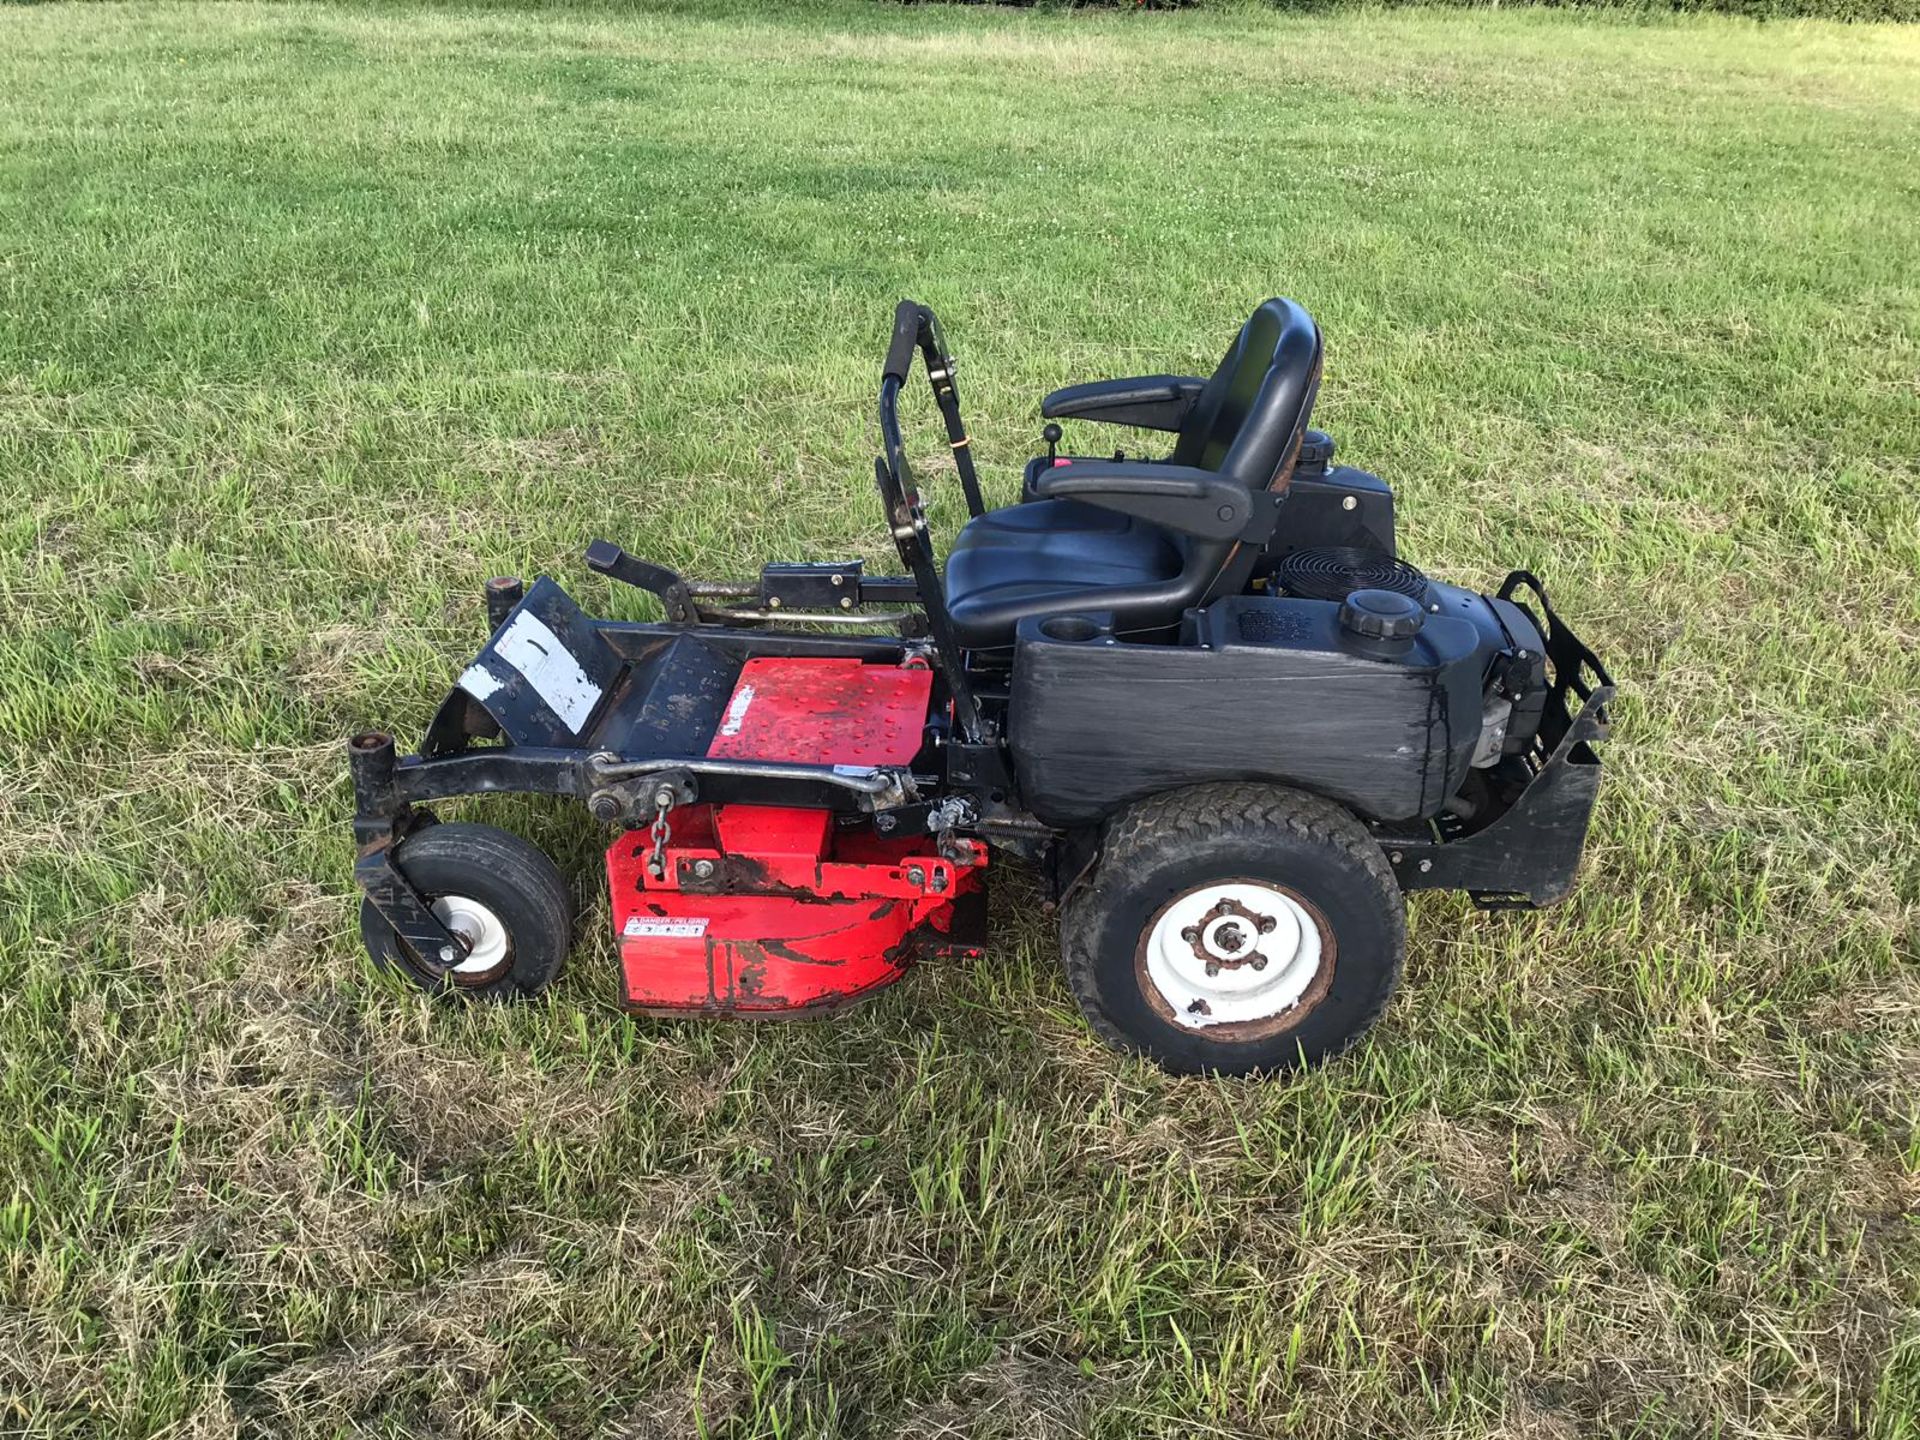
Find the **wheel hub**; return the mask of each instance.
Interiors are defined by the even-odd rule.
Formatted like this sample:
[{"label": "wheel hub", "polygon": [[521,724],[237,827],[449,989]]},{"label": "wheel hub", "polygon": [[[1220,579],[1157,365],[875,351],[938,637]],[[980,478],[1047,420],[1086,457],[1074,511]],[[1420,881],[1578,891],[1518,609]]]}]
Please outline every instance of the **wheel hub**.
[{"label": "wheel hub", "polygon": [[1296,1007],[1312,987],[1328,950],[1322,922],[1302,901],[1278,887],[1250,880],[1199,886],[1166,905],[1150,927],[1144,946],[1147,978],[1178,1024],[1191,1028],[1270,1022]]},{"label": "wheel hub", "polygon": [[1182,927],[1180,938],[1190,944],[1209,977],[1217,976],[1221,970],[1248,966],[1257,971],[1266,968],[1269,959],[1258,947],[1260,937],[1271,935],[1280,927],[1275,915],[1258,913],[1231,896],[1222,896],[1199,923]]},{"label": "wheel hub", "polygon": [[479,985],[490,983],[506,969],[510,959],[510,946],[506,925],[491,908],[472,898],[458,895],[447,895],[434,900],[431,907],[433,913],[449,931],[467,947],[467,953],[449,965],[448,976],[456,985]]}]

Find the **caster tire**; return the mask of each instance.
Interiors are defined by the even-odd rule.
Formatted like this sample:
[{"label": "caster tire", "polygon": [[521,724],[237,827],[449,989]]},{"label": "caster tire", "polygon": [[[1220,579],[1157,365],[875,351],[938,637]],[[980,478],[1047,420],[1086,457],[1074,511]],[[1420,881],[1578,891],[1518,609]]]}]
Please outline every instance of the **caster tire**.
[{"label": "caster tire", "polygon": [[1399,981],[1405,954],[1404,899],[1378,844],[1348,811],[1322,798],[1271,785],[1218,784],[1193,787],[1137,802],[1108,820],[1094,873],[1062,905],[1062,957],[1068,984],[1096,1034],[1119,1048],[1140,1052],[1171,1072],[1246,1075],[1283,1071],[1325,1060],[1349,1049],[1383,1012]]},{"label": "caster tire", "polygon": [[466,939],[471,953],[441,980],[432,977],[374,906],[363,899],[360,920],[363,943],[377,967],[400,974],[431,994],[509,1001],[538,993],[555,978],[570,946],[573,918],[571,893],[559,871],[545,854],[523,838],[492,826],[443,822],[410,834],[397,848],[395,860],[448,928]]}]

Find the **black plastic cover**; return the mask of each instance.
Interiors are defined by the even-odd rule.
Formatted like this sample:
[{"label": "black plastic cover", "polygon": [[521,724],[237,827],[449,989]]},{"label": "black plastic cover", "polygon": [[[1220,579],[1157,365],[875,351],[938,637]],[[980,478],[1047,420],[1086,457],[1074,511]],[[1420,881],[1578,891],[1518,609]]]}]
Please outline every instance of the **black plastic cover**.
[{"label": "black plastic cover", "polygon": [[1297,465],[1290,484],[1285,507],[1265,552],[1273,560],[1300,549],[1334,547],[1366,549],[1392,556],[1396,553],[1394,497],[1390,488],[1376,476],[1350,466],[1332,466],[1313,470]]},{"label": "black plastic cover", "polygon": [[1022,798],[1040,819],[1060,827],[1093,823],[1129,801],[1163,790],[1213,780],[1266,780],[1290,784],[1333,798],[1366,818],[1400,820],[1434,816],[1463,783],[1481,729],[1483,650],[1480,633],[1466,620],[1434,615],[1395,659],[1366,654],[1341,630],[1335,602],[1237,595],[1193,615],[1188,645],[1132,644],[1102,628],[1026,620],[1018,629],[1010,709],[1010,742]]}]

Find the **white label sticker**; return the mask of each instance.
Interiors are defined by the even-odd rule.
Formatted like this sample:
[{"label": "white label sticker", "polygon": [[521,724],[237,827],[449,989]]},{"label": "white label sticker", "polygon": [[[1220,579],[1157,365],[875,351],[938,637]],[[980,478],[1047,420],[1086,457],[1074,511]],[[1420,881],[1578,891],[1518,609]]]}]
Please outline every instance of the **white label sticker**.
[{"label": "white label sticker", "polygon": [[627,937],[700,938],[704,936],[709,922],[707,918],[652,918],[635,915],[626,920],[622,933]]},{"label": "white label sticker", "polygon": [[740,732],[747,712],[755,696],[755,687],[750,684],[741,687],[732,698],[720,729],[720,734],[724,736],[734,736]]},{"label": "white label sticker", "polygon": [[458,686],[476,699],[484,702],[501,688],[501,681],[482,665],[477,663],[467,668],[460,678]]},{"label": "white label sticker", "polygon": [[565,644],[536,616],[524,610],[517,614],[495,642],[496,654],[519,671],[542,700],[576,735],[583,729],[602,696],[602,689],[592,682]]}]

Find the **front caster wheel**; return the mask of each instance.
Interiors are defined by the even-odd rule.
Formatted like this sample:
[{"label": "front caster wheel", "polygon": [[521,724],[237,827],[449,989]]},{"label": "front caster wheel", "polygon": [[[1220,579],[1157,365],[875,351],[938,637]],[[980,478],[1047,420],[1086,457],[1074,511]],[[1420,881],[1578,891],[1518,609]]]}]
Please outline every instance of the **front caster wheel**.
[{"label": "front caster wheel", "polygon": [[569,948],[572,926],[571,895],[563,878],[546,854],[524,839],[492,826],[448,823],[413,832],[395,851],[396,864],[428,901],[437,918],[468,945],[468,954],[440,980],[434,979],[370,902],[363,900],[360,921],[363,942],[378,967],[399,973],[428,992],[507,1001],[537,993],[554,979]]},{"label": "front caster wheel", "polygon": [[1062,908],[1062,956],[1070,987],[1096,1033],[1121,1048],[1137,1050],[1175,1073],[1254,1074],[1318,1062],[1347,1050],[1382,1013],[1399,979],[1405,951],[1404,900],[1378,845],[1351,814],[1327,800],[1272,785],[1224,784],[1192,787],[1134,804],[1108,821],[1096,870]]}]

